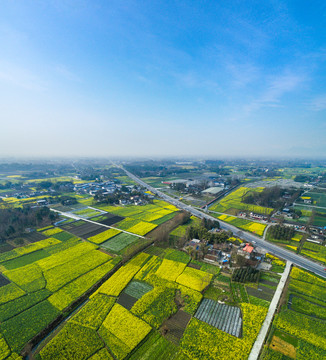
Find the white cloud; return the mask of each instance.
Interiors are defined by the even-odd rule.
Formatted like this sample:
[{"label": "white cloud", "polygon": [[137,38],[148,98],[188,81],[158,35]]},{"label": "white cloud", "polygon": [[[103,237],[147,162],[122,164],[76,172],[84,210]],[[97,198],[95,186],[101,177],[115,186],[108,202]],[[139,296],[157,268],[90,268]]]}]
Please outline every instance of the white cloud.
[{"label": "white cloud", "polygon": [[293,74],[287,74],[285,75],[279,76],[271,80],[265,92],[260,100],[261,104],[275,104],[280,102],[281,97],[285,94],[296,90],[299,85],[305,80],[305,76]]},{"label": "white cloud", "polygon": [[306,76],[302,74],[301,75],[288,73],[287,74],[274,77],[267,80],[267,85],[260,96],[256,99],[250,103],[244,106],[243,110],[245,115],[247,116],[256,111],[264,107],[277,107],[281,106],[281,100],[284,95],[291,92],[296,91],[301,84],[306,80]]}]

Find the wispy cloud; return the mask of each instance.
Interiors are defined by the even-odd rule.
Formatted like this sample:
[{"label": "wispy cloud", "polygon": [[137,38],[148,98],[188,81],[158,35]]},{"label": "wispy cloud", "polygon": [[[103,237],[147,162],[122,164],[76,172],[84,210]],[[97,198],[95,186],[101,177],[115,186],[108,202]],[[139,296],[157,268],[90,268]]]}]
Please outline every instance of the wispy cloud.
[{"label": "wispy cloud", "polygon": [[193,71],[189,71],[187,72],[171,72],[170,74],[176,81],[178,86],[181,86],[188,89],[204,89],[215,92],[221,90],[221,87],[217,81],[215,81],[213,77],[211,78],[204,76]]},{"label": "wispy cloud", "polygon": [[35,74],[28,69],[17,66],[10,64],[0,63],[0,82],[2,82],[10,85],[29,90],[38,91],[42,92],[46,90],[46,85],[43,80],[42,80]]},{"label": "wispy cloud", "polygon": [[149,85],[153,83],[153,81],[147,76],[137,73],[134,75],[136,80],[144,84],[145,84]]},{"label": "wispy cloud", "polygon": [[322,111],[326,109],[326,94],[322,94],[318,96],[311,100],[310,105],[309,103],[309,108],[313,111]]},{"label": "wispy cloud", "polygon": [[73,72],[66,67],[66,66],[62,64],[58,64],[60,65],[55,66],[55,72],[62,76],[68,80],[77,82],[81,82],[81,78]]},{"label": "wispy cloud", "polygon": [[257,66],[255,66],[252,64],[246,63],[248,64],[242,64],[230,62],[226,64],[226,68],[229,72],[231,75],[231,81],[234,86],[240,88],[242,88],[255,81],[259,78],[260,71]]},{"label": "wispy cloud", "polygon": [[270,78],[267,82],[267,85],[260,96],[256,99],[250,103],[244,106],[244,114],[247,116],[253,112],[258,110],[264,107],[277,107],[281,106],[281,100],[284,95],[291,92],[296,91],[301,84],[306,80],[306,75],[302,74],[286,73],[286,74]]}]

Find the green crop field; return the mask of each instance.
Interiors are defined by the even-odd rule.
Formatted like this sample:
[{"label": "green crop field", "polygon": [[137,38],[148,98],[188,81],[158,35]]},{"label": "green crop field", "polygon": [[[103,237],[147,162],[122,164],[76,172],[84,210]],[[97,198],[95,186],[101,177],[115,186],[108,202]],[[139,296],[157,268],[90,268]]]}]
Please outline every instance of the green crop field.
[{"label": "green crop field", "polygon": [[117,253],[118,253],[123,249],[133,242],[137,241],[137,237],[133,235],[125,233],[121,233],[106,241],[100,245],[104,248]]},{"label": "green crop field", "polygon": [[110,251],[120,254],[127,252],[132,249],[132,245],[137,246],[137,235],[142,236],[146,236],[151,231],[163,223],[173,218],[179,209],[161,200],[154,200],[153,204],[149,204],[141,206],[130,205],[125,207],[117,206],[97,205],[98,208],[109,212],[115,215],[126,217],[113,226],[117,229],[124,230],[135,234],[136,236],[115,232],[117,230],[111,229],[87,239],[98,244]]},{"label": "green crop field", "polygon": [[[243,338],[237,338],[226,333],[209,324],[194,318],[196,312],[208,286],[213,286],[220,269],[212,265],[198,262],[199,270],[186,266],[191,261],[188,255],[177,250],[154,248],[155,253],[159,253],[161,257],[152,254],[140,253],[116,272],[94,293],[90,296],[90,300],[71,318],[66,322],[62,329],[39,351],[40,359],[49,359],[72,358],[72,356],[89,357],[93,354],[105,353],[105,347],[117,359],[152,359],[154,356],[164,360],[167,356],[173,359],[212,359],[212,356],[222,359],[229,359],[230,349],[233,358],[243,359],[247,357],[268,309],[258,304],[239,303],[243,320]],[[120,296],[129,296],[134,299],[131,308],[127,309],[119,302]],[[163,325],[168,329],[166,336],[156,331]],[[88,347],[84,356],[80,345]],[[226,288],[231,283],[227,283],[222,287]],[[92,338],[92,346],[87,340]],[[236,301],[232,298],[233,307]],[[178,302],[181,309],[176,306]],[[244,301],[249,301],[248,296]]]},{"label": "green crop field", "polygon": [[306,241],[303,246],[300,253],[305,256],[309,257],[315,260],[323,263],[326,264],[326,248],[325,246]]},{"label": "green crop field", "polygon": [[313,225],[316,226],[321,227],[325,227],[326,225],[326,214],[317,213],[314,217],[313,220]]},{"label": "green crop field", "polygon": [[316,191],[310,191],[304,194],[306,195],[303,196],[310,197],[311,197],[312,203],[312,205],[323,207],[326,207],[326,191],[314,192]]},{"label": "green crop field", "polygon": [[8,346],[8,354],[19,353],[26,343],[43,329],[94,284],[116,265],[120,258],[113,259],[108,255],[97,250],[97,246],[71,237],[65,232],[55,234],[59,239],[50,238],[1,254],[0,263],[1,272],[11,283],[0,287],[0,329],[1,335]]},{"label": "green crop field", "polygon": [[240,187],[226,196],[216,203],[209,207],[209,210],[214,211],[231,214],[235,216],[238,211],[251,211],[257,213],[267,215],[269,214],[274,210],[271,208],[242,203],[242,198],[252,192],[258,192],[263,190],[263,188],[252,188]]},{"label": "green crop field", "polygon": [[230,223],[235,226],[247,231],[249,231],[256,234],[260,236],[262,236],[266,227],[266,225],[264,224],[248,220],[224,214],[222,215],[213,214],[213,216],[220,220]]},{"label": "green crop field", "polygon": [[83,217],[88,218],[96,216],[100,214],[100,211],[94,209],[88,208],[83,208],[85,209],[76,210],[72,212],[74,214]]},{"label": "green crop field", "polygon": [[194,216],[191,216],[190,220],[186,223],[188,224],[181,225],[179,226],[170,233],[170,235],[178,237],[182,237],[185,236],[187,228],[190,226],[195,226],[200,225],[200,219]]},{"label": "green crop field", "polygon": [[316,276],[298,268],[294,267],[291,272],[289,286],[287,292],[287,303],[283,305],[281,310],[273,322],[272,333],[269,339],[269,343],[262,355],[262,359],[281,359],[283,355],[300,360],[311,359],[322,359],[326,358],[326,325],[325,321],[326,311],[326,281],[321,279]]}]

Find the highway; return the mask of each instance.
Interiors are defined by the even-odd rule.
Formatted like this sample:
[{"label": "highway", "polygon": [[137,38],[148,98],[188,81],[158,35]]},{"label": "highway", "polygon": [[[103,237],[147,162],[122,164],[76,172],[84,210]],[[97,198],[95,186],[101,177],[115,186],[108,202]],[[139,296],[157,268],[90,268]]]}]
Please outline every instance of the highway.
[{"label": "highway", "polygon": [[[241,238],[265,249],[269,253],[289,261],[296,265],[325,278],[326,278],[326,274],[325,267],[292,252],[286,250],[278,246],[268,242],[261,238],[255,235],[242,230],[218,219],[221,228],[225,230],[229,230],[237,235],[241,231]],[[165,194],[146,183],[125,169],[121,166],[118,166],[133,180],[168,202],[183,210],[187,211],[195,216],[216,221],[217,219],[190,206]]]}]

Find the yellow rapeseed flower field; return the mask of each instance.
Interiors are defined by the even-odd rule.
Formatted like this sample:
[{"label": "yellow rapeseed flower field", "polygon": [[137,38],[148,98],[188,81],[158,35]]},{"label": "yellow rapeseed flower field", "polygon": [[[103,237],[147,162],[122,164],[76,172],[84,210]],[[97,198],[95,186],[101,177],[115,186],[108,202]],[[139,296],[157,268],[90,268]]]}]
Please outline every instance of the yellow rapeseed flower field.
[{"label": "yellow rapeseed flower field", "polygon": [[139,223],[133,226],[126,231],[142,236],[146,235],[149,232],[154,229],[158,225],[150,223],[144,221],[140,221]]},{"label": "yellow rapeseed flower field", "polygon": [[135,316],[129,311],[119,304],[115,304],[109,314],[104,321],[102,325],[106,330],[110,332],[125,344],[132,350],[137,346],[152,329],[147,323],[141,320]]},{"label": "yellow rapeseed flower field", "polygon": [[63,231],[59,228],[52,228],[54,229],[49,229],[42,232],[45,236],[51,236],[58,233],[62,232]]},{"label": "yellow rapeseed flower field", "polygon": [[120,233],[122,231],[115,229],[109,229],[107,230],[89,238],[88,239],[88,240],[97,244],[103,243],[105,241]]},{"label": "yellow rapeseed flower field", "polygon": [[176,280],[176,282],[180,284],[198,291],[201,291],[208,286],[213,276],[213,275],[203,271],[188,267],[186,267],[184,271],[182,273]]},{"label": "yellow rapeseed flower field", "polygon": [[175,281],[180,274],[182,273],[186,266],[186,264],[179,262],[174,261],[172,260],[164,259],[162,263],[156,272],[156,275],[160,277],[169,281]]}]

